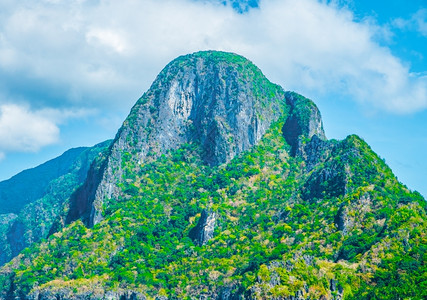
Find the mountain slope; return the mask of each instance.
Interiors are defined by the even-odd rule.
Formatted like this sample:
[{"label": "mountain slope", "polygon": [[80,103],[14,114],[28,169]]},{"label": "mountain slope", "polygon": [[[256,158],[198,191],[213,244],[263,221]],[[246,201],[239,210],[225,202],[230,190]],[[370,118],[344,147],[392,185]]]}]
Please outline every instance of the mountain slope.
[{"label": "mountain slope", "polygon": [[0,266],[16,255],[27,246],[42,239],[47,237],[55,220],[64,210],[64,204],[76,187],[85,181],[86,175],[93,160],[100,152],[112,142],[108,141],[90,148],[82,147],[69,150],[60,156],[32,169],[26,170],[9,179],[0,183],[0,205],[2,214],[0,214]]},{"label": "mountain slope", "polygon": [[37,167],[23,171],[20,173],[7,180],[0,182],[0,214],[11,213],[18,213],[25,205],[43,197],[47,187],[51,181],[69,172],[70,167],[81,153],[88,148],[83,147],[68,150],[64,154]]},{"label": "mountain slope", "polygon": [[426,202],[419,193],[412,192],[399,182],[390,169],[361,138],[352,135],[341,141],[326,139],[319,111],[313,102],[296,93],[286,92],[269,82],[253,64],[238,55],[219,52],[201,52],[176,59],[162,71],[150,89],[137,103],[119,131],[110,149],[93,162],[85,183],[70,197],[68,225],[45,241],[32,245],[0,270],[1,298],[44,299],[168,299],[425,299],[427,269]]}]

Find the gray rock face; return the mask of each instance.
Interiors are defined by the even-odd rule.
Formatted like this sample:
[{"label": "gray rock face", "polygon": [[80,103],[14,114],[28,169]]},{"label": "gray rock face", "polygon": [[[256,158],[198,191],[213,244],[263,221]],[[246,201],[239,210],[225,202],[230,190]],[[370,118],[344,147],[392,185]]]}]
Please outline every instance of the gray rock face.
[{"label": "gray rock face", "polygon": [[68,224],[77,219],[82,218],[85,223],[89,226],[93,226],[94,215],[94,211],[91,205],[92,203],[89,199],[94,199],[97,188],[102,179],[103,173],[106,167],[106,158],[104,155],[100,155],[96,160],[94,160],[88,173],[87,178],[83,185],[77,189],[75,193],[71,196],[69,206],[69,210],[66,218],[65,223]]},{"label": "gray rock face", "polygon": [[227,287],[223,289],[218,298],[218,300],[229,300],[233,299],[232,289],[229,287]]},{"label": "gray rock face", "polygon": [[215,226],[216,217],[216,213],[212,211],[204,210],[203,210],[200,218],[197,225],[190,231],[190,236],[194,241],[196,243],[200,245],[200,246],[204,245],[212,238],[213,238]]},{"label": "gray rock face", "polygon": [[111,291],[105,291],[100,288],[94,291],[88,289],[86,292],[80,293],[76,293],[72,290],[68,288],[58,288],[53,291],[51,290],[34,291],[25,299],[32,300],[48,300],[52,299],[67,300],[65,299],[74,300],[89,300],[94,299],[117,300],[146,300],[147,298],[141,293],[136,291],[128,290],[121,290],[113,292]]},{"label": "gray rock face", "polygon": [[137,102],[117,134],[106,163],[102,178],[94,193],[95,198],[85,198],[91,208],[91,219],[86,221],[87,225],[95,224],[102,220],[102,207],[109,201],[114,201],[120,197],[118,185],[122,179],[123,169],[123,154],[130,154],[131,158],[129,162],[136,171],[138,166],[186,143],[198,143],[201,147],[204,162],[212,166],[228,162],[238,154],[249,149],[259,141],[270,125],[288,110],[283,89],[267,80],[258,68],[241,56],[229,53],[208,51],[180,57],[170,63],[158,76],[150,88]]},{"label": "gray rock face", "polygon": [[286,99],[291,108],[290,116],[287,119],[282,130],[287,143],[291,146],[291,155],[303,154],[304,150],[303,147],[305,140],[310,140],[313,136],[317,136],[318,140],[325,141],[326,137],[323,129],[323,125],[320,112],[315,104],[310,100],[300,95],[290,92],[286,92]]},{"label": "gray rock face", "polygon": [[24,238],[24,234],[26,229],[23,223],[19,221],[15,221],[17,222],[14,222],[9,231],[7,234],[7,240],[10,246],[11,250],[12,257],[16,256],[20,251],[26,247],[26,244]]},{"label": "gray rock face", "polygon": [[[294,263],[287,261],[271,261],[267,266],[269,273],[269,279],[267,282],[258,276],[258,283],[251,287],[247,295],[242,294],[240,298],[238,296],[237,299],[264,299],[266,295],[261,292],[266,288],[264,287],[273,288],[281,285],[280,268],[285,268],[289,270],[294,268]],[[323,295],[316,299],[321,299],[328,300],[326,299],[341,300],[343,295],[343,289],[338,280],[330,279],[329,282],[329,291],[326,289],[327,296]],[[278,300],[308,300],[313,299],[308,294],[311,286],[304,282],[303,286],[292,295],[286,296],[279,296],[271,297],[271,299]],[[301,256],[303,262],[307,265],[315,265],[315,257],[308,255]]]},{"label": "gray rock face", "polygon": [[287,119],[282,129],[283,134],[287,142],[291,147],[290,155],[301,157],[305,164],[305,170],[306,174],[310,174],[301,192],[301,197],[305,200],[310,201],[327,196],[337,196],[345,194],[346,180],[345,166],[335,162],[327,161],[336,147],[338,142],[327,140],[324,133],[322,121],[320,113],[316,105],[310,100],[300,95],[290,92],[286,92],[286,98],[288,103],[291,107],[290,115]]},{"label": "gray rock face", "polygon": [[342,204],[339,208],[337,215],[335,216],[335,220],[334,220],[338,230],[342,231],[343,236],[344,235],[347,235],[350,227],[353,225],[352,222],[352,221],[348,216],[348,209],[344,206]]},{"label": "gray rock face", "polygon": [[347,177],[345,170],[345,166],[334,162],[327,162],[324,168],[318,168],[312,172],[304,185],[303,190],[301,195],[303,199],[308,201],[312,201],[316,199],[320,199],[326,197],[337,197],[346,193]]},{"label": "gray rock face", "polygon": [[296,155],[300,157],[304,160],[305,164],[305,168],[307,173],[314,169],[320,162],[327,160],[331,152],[334,148],[334,141],[324,140],[318,137],[318,135],[313,135],[311,139],[307,142],[305,144],[301,145],[297,148]]}]

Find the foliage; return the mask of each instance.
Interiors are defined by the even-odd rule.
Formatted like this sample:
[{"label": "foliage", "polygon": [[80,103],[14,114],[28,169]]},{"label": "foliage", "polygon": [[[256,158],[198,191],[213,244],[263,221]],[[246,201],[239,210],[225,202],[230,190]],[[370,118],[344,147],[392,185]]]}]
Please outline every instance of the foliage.
[{"label": "foliage", "polygon": [[[213,168],[203,165],[198,145],[188,144],[140,167],[136,174],[131,160],[123,160],[123,169],[128,171],[121,200],[106,207],[107,219],[89,230],[79,220],[41,243],[33,245],[0,271],[0,286],[16,288],[15,295],[63,286],[79,292],[82,286],[99,286],[108,291],[131,289],[149,295],[174,295],[180,299],[197,295],[217,296],[227,287],[235,293],[251,295],[261,298],[286,297],[300,292],[312,298],[331,297],[343,293],[345,298],[393,299],[409,297],[416,299],[425,297],[427,249],[425,200],[417,193],[411,192],[398,182],[384,162],[376,156],[363,140],[355,136],[334,144],[331,158],[322,162],[310,173],[305,173],[302,158],[288,156],[290,146],[284,140],[281,130],[283,122],[278,122],[267,133],[258,145],[225,165]],[[341,170],[347,185],[346,193],[338,195],[327,193],[308,201],[301,197],[310,177],[325,166]],[[211,209],[217,213],[214,236],[205,246],[199,246],[189,238],[189,231],[195,227],[203,209]],[[344,218],[347,222],[344,230],[336,221]],[[331,281],[336,282],[336,288],[331,288]],[[5,287],[3,294],[11,290]]]}]

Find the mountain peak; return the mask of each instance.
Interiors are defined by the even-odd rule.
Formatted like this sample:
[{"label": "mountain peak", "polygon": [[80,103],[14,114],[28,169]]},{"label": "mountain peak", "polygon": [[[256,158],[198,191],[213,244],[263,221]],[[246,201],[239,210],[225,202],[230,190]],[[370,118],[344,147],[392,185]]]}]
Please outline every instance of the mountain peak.
[{"label": "mountain peak", "polygon": [[[273,122],[288,114],[290,107],[286,100],[285,92],[281,87],[270,82],[252,62],[237,54],[217,51],[203,51],[179,57],[167,65],[160,73],[149,89],[136,103],[117,134],[109,156],[96,173],[100,178],[93,179],[91,187],[75,197],[82,203],[81,207],[92,207],[90,211],[84,209],[86,224],[95,224],[102,219],[102,208],[107,200],[120,198],[119,186],[122,180],[125,165],[130,164],[135,168],[185,144],[198,144],[201,150],[202,159],[207,165],[214,166],[228,162],[240,153],[248,150],[258,142]],[[72,219],[83,214],[72,211]],[[86,195],[95,195],[94,200]]]},{"label": "mountain peak", "polygon": [[[237,154],[250,148],[261,138],[272,121],[276,120],[287,109],[284,97],[284,92],[280,87],[269,82],[262,73],[253,63],[241,56],[231,53],[212,51],[203,51],[179,57],[166,66],[159,75],[150,88],[142,97],[133,108],[123,131],[132,135],[136,134],[137,148],[142,150],[139,154],[141,160],[148,154],[156,156],[170,149],[176,148],[185,143],[197,142],[201,144],[204,152],[204,160],[210,165],[216,165],[229,161]],[[146,131],[134,132],[141,124]]]}]

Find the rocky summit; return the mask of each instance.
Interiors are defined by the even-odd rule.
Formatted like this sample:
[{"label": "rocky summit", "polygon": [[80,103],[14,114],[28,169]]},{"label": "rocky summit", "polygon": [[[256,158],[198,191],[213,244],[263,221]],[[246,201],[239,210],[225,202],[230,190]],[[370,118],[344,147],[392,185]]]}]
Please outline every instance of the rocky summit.
[{"label": "rocky summit", "polygon": [[[179,57],[167,65],[159,74],[148,91],[137,101],[114,139],[92,148],[75,151],[66,168],[46,179],[46,185],[52,182],[49,190],[10,209],[4,208],[0,217],[0,232],[11,241],[2,248],[9,249],[0,271],[0,299],[338,299],[423,299],[427,297],[427,273],[426,200],[400,183],[386,164],[359,136],[351,135],[340,141],[326,139],[320,112],[313,101],[270,82],[252,62],[236,54],[213,51],[205,51]],[[27,239],[42,226],[35,221],[25,222],[40,207],[49,212],[43,223],[43,234],[37,239]],[[68,182],[66,194],[56,183],[67,176],[77,179]],[[56,191],[61,191],[59,202],[55,202]],[[12,252],[10,246],[21,245]],[[23,199],[17,190],[16,199]],[[26,229],[19,227],[18,219]]]}]

